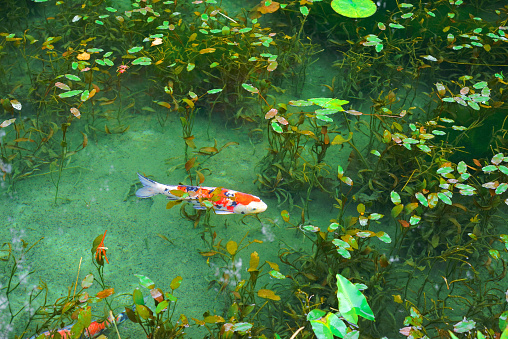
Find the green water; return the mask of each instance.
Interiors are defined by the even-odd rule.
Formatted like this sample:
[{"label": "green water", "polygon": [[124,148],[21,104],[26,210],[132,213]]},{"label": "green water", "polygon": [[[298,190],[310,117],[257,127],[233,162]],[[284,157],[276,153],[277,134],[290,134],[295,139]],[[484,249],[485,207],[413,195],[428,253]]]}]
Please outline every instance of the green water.
[{"label": "green water", "polygon": [[[92,240],[108,231],[104,241],[109,262],[104,265],[104,278],[120,297],[113,304],[116,314],[132,304],[132,290],[141,288],[145,297],[150,295],[135,275],[147,276],[166,292],[174,278],[182,276],[182,284],[176,291],[175,321],[179,315],[202,320],[205,313],[225,316],[231,303],[231,293],[239,281],[249,278],[250,253],[257,251],[261,264],[267,261],[280,265],[281,274],[290,276],[295,270],[280,261],[281,253],[292,253],[295,265],[303,263],[294,258],[311,258],[324,267],[339,266],[341,272],[327,272],[314,280],[310,271],[303,287],[313,291],[334,290],[334,274],[341,273],[356,281],[374,282],[364,294],[377,305],[378,323],[368,336],[398,336],[412,303],[426,309],[425,293],[447,301],[447,330],[466,315],[499,332],[498,315],[507,308],[503,302],[506,279],[488,280],[504,269],[506,254],[499,235],[506,233],[506,195],[499,194],[500,203],[493,208],[483,200],[454,194],[454,211],[445,206],[433,210],[419,207],[393,219],[391,191],[404,192],[404,204],[417,203],[414,190],[435,190],[440,176],[433,173],[434,187],[411,182],[412,177],[426,174],[420,167],[429,154],[423,154],[410,168],[406,160],[419,151],[414,145],[410,155],[401,152],[392,160],[392,172],[381,172],[370,182],[365,166],[377,167],[376,146],[382,151],[383,130],[374,127],[389,115],[410,135],[411,123],[431,129],[428,120],[439,117],[453,118],[466,127],[479,117],[474,105],[444,108],[436,93],[436,82],[444,81],[451,89],[461,75],[473,73],[471,60],[458,59],[456,68],[446,57],[436,73],[428,56],[439,52],[422,46],[414,56],[385,42],[386,60],[380,62],[381,52],[362,51],[364,40],[354,45],[355,32],[382,34],[377,21],[388,20],[382,7],[374,18],[357,21],[335,16],[329,20],[307,20],[301,40],[315,43],[319,52],[304,60],[310,64],[297,74],[272,73],[269,79],[274,87],[266,96],[269,102],[275,96],[278,102],[321,97],[334,97],[351,101],[344,108],[364,112],[363,116],[336,115],[330,123],[319,122],[318,126],[329,126],[329,133],[345,137],[354,131],[354,144],[331,145],[323,159],[325,178],[322,185],[332,193],[315,190],[290,191],[295,201],[285,201],[256,181],[270,149],[266,134],[273,133],[256,96],[245,91],[235,104],[207,101],[197,109],[192,131],[196,148],[188,150],[190,159],[201,148],[230,144],[203,164],[204,186],[222,187],[259,196],[268,206],[266,211],[256,216],[210,214],[209,225],[195,224],[180,213],[180,205],[166,210],[167,200],[161,195],[146,200],[133,195],[141,186],[136,173],[142,173],[165,185],[192,184],[184,167],[186,161],[180,114],[154,103],[162,97],[173,105],[167,93],[156,93],[144,72],[132,64],[125,74],[115,74],[114,69],[127,60],[115,60],[112,81],[121,84],[122,107],[129,106],[119,119],[114,119],[119,103],[107,103],[115,97],[108,92],[95,94],[105,99],[94,103],[92,120],[89,102],[83,105],[81,120],[73,119],[68,132],[68,151],[80,150],[64,160],[60,176],[57,166],[44,163],[23,180],[8,181],[12,168],[1,161],[7,180],[0,179],[0,241],[19,261],[12,283],[19,284],[6,302],[5,293],[11,266],[0,263],[0,339],[18,336],[40,301],[21,311],[10,325],[9,306],[15,312],[26,304],[28,296],[42,281],[49,287],[48,303],[74,293],[72,286],[90,273],[94,274]],[[340,211],[334,205],[343,193],[350,205],[345,216],[355,218],[364,213],[357,204],[364,203],[369,213],[383,213],[384,218],[372,223],[370,230],[387,232],[396,244],[388,245],[374,237],[362,259],[377,272],[365,270],[359,258],[356,272],[339,256],[335,262],[319,262],[318,233],[303,232],[303,226],[317,226],[323,233]],[[484,166],[496,151],[506,151],[503,124],[507,113],[504,101],[496,111],[454,145],[458,152],[438,155],[444,159],[474,166],[473,159],[484,159]],[[30,97],[31,82],[24,61],[10,58],[5,64],[11,73],[1,75],[0,98],[18,99],[23,106],[16,119],[35,116],[40,109]],[[279,333],[294,333],[299,328],[287,318],[290,307],[295,307],[293,278],[279,281],[264,275],[255,288],[273,289],[284,298],[279,304],[280,318],[272,319],[261,312],[258,326],[279,325]],[[15,32],[19,35],[27,28],[45,27],[43,18],[58,14],[57,6],[40,7],[29,2],[27,19],[0,24],[0,32]],[[202,254],[211,250],[207,243],[214,231],[224,247],[228,240],[250,244],[232,264]],[[262,16],[259,21],[280,34],[295,34],[303,19],[297,11],[279,16]],[[489,246],[457,254],[456,261],[439,260],[439,255],[459,244],[471,245],[473,237],[491,239]],[[258,2],[228,1],[217,6],[234,19],[252,9]],[[392,39],[409,40],[423,33],[414,21],[407,23],[407,34],[388,27]],[[118,326],[121,338],[145,338],[143,330],[129,320]],[[189,338],[213,338],[204,327],[191,326],[187,332]],[[367,257],[371,250],[390,261],[394,271],[379,273],[380,257]],[[356,182],[351,190],[336,177],[339,165]],[[487,80],[490,87],[503,86],[484,69],[471,83]],[[336,311],[335,293],[310,298],[323,297],[322,308]],[[327,3],[310,11],[320,18],[333,15]],[[407,228],[400,222],[415,216],[422,216],[423,223]],[[312,142],[309,138],[299,155],[310,160]],[[13,125],[0,130],[0,137],[14,139]],[[280,214],[287,209],[298,229],[289,226]],[[436,139],[452,143],[461,132],[452,132]],[[475,221],[471,211],[478,211],[481,220],[494,220],[488,227]],[[490,264],[489,248],[501,252],[501,259]],[[128,9],[131,1],[108,3],[122,11]],[[446,17],[444,5],[438,2],[431,10]],[[226,292],[220,291],[217,282],[229,275]],[[307,328],[299,337],[312,338],[311,326],[303,320]],[[93,310],[93,320],[103,316],[102,304]],[[484,306],[480,313],[461,298]],[[395,301],[399,293],[408,297],[404,306]],[[435,257],[418,268],[418,257]],[[442,21],[437,31],[442,32],[452,23]],[[241,112],[251,114],[255,121],[239,118]],[[14,116],[5,111],[0,117],[0,123]],[[13,13],[12,0],[0,2]],[[474,15],[493,16],[491,8]],[[22,256],[24,246],[35,244],[26,255]],[[96,283],[88,292],[93,295],[100,291]],[[487,179],[477,169],[475,180]],[[444,271],[458,280],[447,282]],[[49,31],[42,31],[41,40],[53,34]],[[396,101],[386,104],[392,90]],[[82,150],[83,136],[86,132],[88,143]],[[391,110],[378,112],[376,104]],[[493,135],[498,135],[497,144],[490,143]],[[108,336],[115,339],[118,334],[109,330]],[[437,315],[429,310],[426,320]],[[403,109],[410,111],[406,117],[399,113]],[[34,65],[34,74],[44,70]],[[392,149],[404,148],[399,142]],[[391,124],[392,135],[398,128]],[[53,151],[59,153],[58,141]],[[504,87],[497,96],[503,98]],[[300,221],[303,207],[305,220]]]}]

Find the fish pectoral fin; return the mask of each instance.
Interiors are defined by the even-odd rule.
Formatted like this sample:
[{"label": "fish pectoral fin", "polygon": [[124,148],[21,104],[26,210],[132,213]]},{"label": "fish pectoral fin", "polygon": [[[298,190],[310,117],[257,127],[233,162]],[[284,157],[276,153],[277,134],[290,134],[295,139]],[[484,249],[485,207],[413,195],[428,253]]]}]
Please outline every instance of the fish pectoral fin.
[{"label": "fish pectoral fin", "polygon": [[234,212],[229,211],[217,210],[219,211],[215,210],[214,209],[215,214],[221,215],[230,214],[234,214]]},{"label": "fish pectoral fin", "polygon": [[149,186],[146,186],[141,188],[136,191],[135,195],[140,198],[148,198],[158,194],[160,193],[154,188]]}]

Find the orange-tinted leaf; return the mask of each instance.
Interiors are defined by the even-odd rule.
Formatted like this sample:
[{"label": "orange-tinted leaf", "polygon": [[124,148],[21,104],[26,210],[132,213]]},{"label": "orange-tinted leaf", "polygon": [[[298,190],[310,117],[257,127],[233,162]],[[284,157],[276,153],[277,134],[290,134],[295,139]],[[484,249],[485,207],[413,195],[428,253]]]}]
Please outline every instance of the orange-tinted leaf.
[{"label": "orange-tinted leaf", "polygon": [[25,141],[35,142],[34,140],[27,138],[17,138],[19,139],[15,139],[14,142],[27,142]]},{"label": "orange-tinted leaf", "polygon": [[86,52],[84,52],[82,53],[77,55],[77,59],[80,60],[85,61],[90,59],[90,54]]},{"label": "orange-tinted leaf", "polygon": [[114,288],[108,288],[110,289],[106,289],[97,293],[96,297],[102,299],[107,298],[105,297],[111,296],[114,292]]},{"label": "orange-tinted leaf", "polygon": [[194,167],[196,159],[198,158],[196,157],[194,157],[190,159],[185,163],[185,169],[187,172],[192,168]]},{"label": "orange-tinted leaf", "polygon": [[70,90],[70,87],[64,83],[60,82],[56,82],[55,85],[57,87],[64,90],[68,90],[66,91]]},{"label": "orange-tinted leaf", "polygon": [[150,295],[151,293],[152,298],[158,302],[160,302],[164,300],[164,297],[161,289],[159,288],[154,288],[150,290]]},{"label": "orange-tinted leaf", "polygon": [[263,0],[262,0],[260,4],[256,7],[256,10],[262,14],[272,13],[276,11],[280,8],[280,3],[275,1],[271,1],[269,5],[270,6],[266,6],[267,1]]},{"label": "orange-tinted leaf", "polygon": [[162,102],[160,101],[156,103],[159,105],[165,107],[169,109],[171,108],[171,105],[169,103],[165,102]]},{"label": "orange-tinted leaf", "polygon": [[406,220],[399,219],[401,220],[398,220],[398,221],[402,226],[406,228],[409,227],[410,227],[409,221],[408,223]]},{"label": "orange-tinted leaf", "polygon": [[281,116],[277,116],[275,117],[278,122],[283,125],[288,125],[288,121],[283,117]]},{"label": "orange-tinted leaf", "polygon": [[200,153],[211,154],[209,155],[213,154],[218,153],[218,152],[217,148],[213,147],[203,147],[199,149],[199,151]]},{"label": "orange-tinted leaf", "polygon": [[270,119],[277,115],[278,111],[277,109],[273,108],[269,110],[265,115],[265,119]]},{"label": "orange-tinted leaf", "polygon": [[96,88],[93,88],[90,92],[88,96],[88,99],[92,98],[93,97],[94,97],[97,92]]},{"label": "orange-tinted leaf", "polygon": [[283,219],[285,222],[289,222],[290,218],[289,212],[287,210],[283,210],[282,212],[281,210],[281,215]]}]

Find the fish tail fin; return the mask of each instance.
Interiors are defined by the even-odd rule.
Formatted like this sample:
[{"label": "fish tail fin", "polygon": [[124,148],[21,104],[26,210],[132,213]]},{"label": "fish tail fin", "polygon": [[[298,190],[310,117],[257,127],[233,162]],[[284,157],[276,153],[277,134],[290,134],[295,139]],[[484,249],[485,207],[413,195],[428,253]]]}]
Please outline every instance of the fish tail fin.
[{"label": "fish tail fin", "polygon": [[142,183],[143,187],[137,190],[135,194],[137,197],[142,198],[147,198],[151,197],[160,193],[158,189],[157,190],[157,185],[160,185],[156,181],[149,179],[138,173],[137,172],[140,182]]}]

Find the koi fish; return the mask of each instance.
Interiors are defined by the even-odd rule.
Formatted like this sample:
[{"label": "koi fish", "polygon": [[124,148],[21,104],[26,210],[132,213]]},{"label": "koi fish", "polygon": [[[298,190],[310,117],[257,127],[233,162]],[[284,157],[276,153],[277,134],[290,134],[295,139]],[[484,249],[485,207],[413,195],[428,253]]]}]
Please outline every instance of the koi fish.
[{"label": "koi fish", "polygon": [[160,194],[164,194],[170,200],[178,202],[190,202],[195,210],[204,210],[207,208],[212,208],[216,214],[254,214],[264,212],[268,206],[257,196],[219,187],[208,187],[181,185],[175,186],[165,185],[145,177],[138,173],[139,180],[144,186],[136,191],[136,196],[140,198],[148,198]]}]

